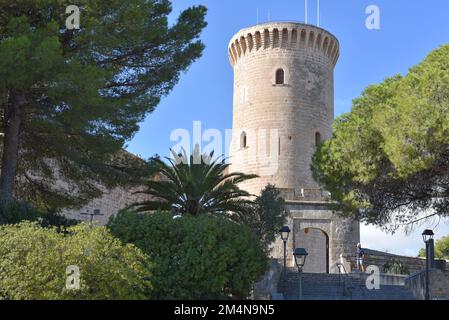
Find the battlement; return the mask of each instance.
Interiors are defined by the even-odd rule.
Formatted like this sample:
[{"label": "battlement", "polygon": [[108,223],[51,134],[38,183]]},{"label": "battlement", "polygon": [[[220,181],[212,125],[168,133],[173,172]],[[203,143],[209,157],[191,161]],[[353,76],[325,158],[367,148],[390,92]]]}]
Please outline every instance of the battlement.
[{"label": "battlement", "polygon": [[294,22],[272,22],[261,24],[248,28],[240,30],[231,40],[228,47],[231,66],[233,66],[244,56],[255,53],[261,50],[270,50],[274,49],[281,50],[290,50],[305,49],[314,50],[321,53],[329,58],[334,67],[339,57],[339,42],[337,38],[329,32],[316,26]]}]

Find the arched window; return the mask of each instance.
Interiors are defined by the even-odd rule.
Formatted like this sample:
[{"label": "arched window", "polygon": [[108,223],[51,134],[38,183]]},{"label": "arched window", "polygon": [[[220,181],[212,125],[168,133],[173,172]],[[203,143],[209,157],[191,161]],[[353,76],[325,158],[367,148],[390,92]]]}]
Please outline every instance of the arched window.
[{"label": "arched window", "polygon": [[318,146],[321,142],[321,134],[318,132],[316,132],[315,135],[315,146]]},{"label": "arched window", "polygon": [[246,132],[242,132],[240,138],[240,148],[242,149],[247,148],[247,136]]},{"label": "arched window", "polygon": [[283,69],[278,69],[276,72],[276,83],[277,85],[281,85],[284,84],[284,80],[285,76],[284,71]]}]

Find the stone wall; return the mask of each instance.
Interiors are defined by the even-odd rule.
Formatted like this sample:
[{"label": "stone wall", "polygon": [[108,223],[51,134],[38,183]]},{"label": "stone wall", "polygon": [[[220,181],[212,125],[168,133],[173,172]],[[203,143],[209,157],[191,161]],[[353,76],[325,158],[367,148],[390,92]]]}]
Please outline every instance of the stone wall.
[{"label": "stone wall", "polygon": [[[364,263],[365,267],[369,265],[375,265],[379,267],[382,273],[383,268],[386,263],[390,263],[396,261],[407,267],[411,274],[425,269],[426,262],[425,258],[415,257],[402,256],[379,251],[364,248],[365,256]],[[440,269],[446,269],[446,262],[443,260],[436,260],[436,266]],[[354,254],[347,256],[346,259],[351,262],[352,266],[355,267],[355,252]]]},{"label": "stone wall", "polygon": [[128,190],[121,188],[116,188],[112,190],[103,189],[104,193],[100,198],[94,199],[91,202],[79,209],[64,209],[61,213],[70,219],[74,219],[82,221],[90,221],[90,216],[82,213],[92,213],[99,208],[101,215],[97,215],[93,217],[93,221],[100,225],[105,225],[109,221],[110,217],[114,215],[131,204],[141,202],[149,198],[148,196],[133,193],[139,189]]},{"label": "stone wall", "polygon": [[[430,295],[431,299],[436,299],[449,300],[449,271],[445,271],[434,269],[429,271],[429,283]],[[408,289],[415,295],[416,299],[423,300],[425,299],[426,281],[426,274],[425,270],[423,270],[415,273],[406,279],[405,284]]]}]

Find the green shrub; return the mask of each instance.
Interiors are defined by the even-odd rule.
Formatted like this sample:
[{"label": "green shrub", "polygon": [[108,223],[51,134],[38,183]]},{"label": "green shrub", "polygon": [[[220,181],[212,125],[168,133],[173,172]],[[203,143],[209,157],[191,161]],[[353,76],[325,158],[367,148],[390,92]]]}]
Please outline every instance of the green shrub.
[{"label": "green shrub", "polygon": [[267,258],[257,239],[249,229],[220,217],[205,214],[196,216],[187,215],[177,218],[167,213],[140,214],[126,211],[122,211],[108,223],[112,234],[126,242],[133,243],[149,255],[155,266],[153,271],[154,299],[205,299],[228,298],[245,298],[249,296],[252,286],[263,274],[267,267]]},{"label": "green shrub", "polygon": [[285,204],[285,200],[281,196],[281,192],[274,185],[268,184],[262,191],[260,195],[252,203],[245,206],[245,210],[229,215],[232,220],[244,225],[248,226],[259,239],[262,246],[268,254],[270,251],[270,246],[279,234],[279,229],[286,224],[288,214],[288,210]]},{"label": "green shrub", "polygon": [[383,272],[389,274],[405,275],[409,275],[410,273],[409,268],[405,265],[403,264],[399,261],[393,259],[393,260],[386,262],[383,266]]},{"label": "green shrub", "polygon": [[[57,231],[55,227],[43,228],[35,222],[24,222],[14,225],[0,226],[0,298],[7,299],[139,299],[146,298],[151,288],[150,278],[151,274],[148,257],[140,250],[132,245],[123,245],[120,240],[114,238],[105,227],[90,228],[87,224],[81,224],[67,229],[68,233],[64,234]],[[68,266],[78,266],[80,273],[79,290],[71,290],[67,288],[66,282],[71,274],[66,274]]]}]

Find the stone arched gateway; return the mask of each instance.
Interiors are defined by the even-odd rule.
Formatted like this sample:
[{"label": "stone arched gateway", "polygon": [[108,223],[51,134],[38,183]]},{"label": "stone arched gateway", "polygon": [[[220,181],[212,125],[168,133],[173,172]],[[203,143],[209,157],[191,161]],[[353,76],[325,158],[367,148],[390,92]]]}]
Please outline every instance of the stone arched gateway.
[{"label": "stone arched gateway", "polygon": [[302,227],[294,236],[295,247],[300,247],[305,248],[308,253],[307,262],[303,269],[304,272],[313,273],[329,273],[330,266],[329,265],[329,238],[328,234],[324,231],[318,228],[312,227]]},{"label": "stone arched gateway", "polygon": [[[310,254],[307,259],[304,268],[305,272],[319,273],[336,272],[335,263],[340,261],[340,255],[347,257],[353,255],[355,251],[355,246],[360,240],[360,234],[359,223],[351,219],[342,218],[335,214],[329,207],[329,203],[325,201],[297,201],[287,200],[286,203],[290,213],[287,224],[291,231],[287,244],[287,263],[289,267],[295,267],[293,252],[296,247],[304,247]],[[282,240],[279,238],[273,243],[271,253],[272,257],[277,258],[281,260],[283,256],[283,249]]]}]

